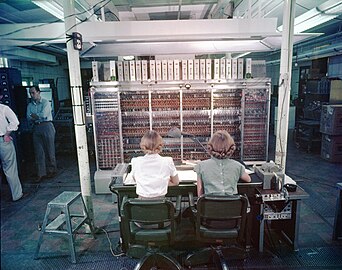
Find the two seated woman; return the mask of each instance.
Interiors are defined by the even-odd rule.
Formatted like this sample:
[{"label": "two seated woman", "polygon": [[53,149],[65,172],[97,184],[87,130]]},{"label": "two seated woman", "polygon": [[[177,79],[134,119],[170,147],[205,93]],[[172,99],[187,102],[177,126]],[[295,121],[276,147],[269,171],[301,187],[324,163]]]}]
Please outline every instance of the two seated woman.
[{"label": "two seated woman", "polygon": [[[238,194],[237,185],[239,179],[246,182],[251,182],[250,176],[246,173],[245,168],[242,164],[235,160],[230,159],[236,149],[236,146],[233,139],[227,131],[220,130],[214,133],[207,145],[208,152],[211,156],[210,159],[201,161],[196,165],[194,169],[198,175],[197,180],[197,191],[198,195],[213,193]],[[176,168],[173,161],[172,157],[164,157],[160,155],[163,145],[163,139],[156,131],[150,130],[142,137],[140,146],[145,154],[144,156],[136,157],[131,160],[132,169],[131,173],[136,183],[136,192],[140,199],[159,199],[164,197],[167,192],[168,186],[179,185],[179,180]]]}]

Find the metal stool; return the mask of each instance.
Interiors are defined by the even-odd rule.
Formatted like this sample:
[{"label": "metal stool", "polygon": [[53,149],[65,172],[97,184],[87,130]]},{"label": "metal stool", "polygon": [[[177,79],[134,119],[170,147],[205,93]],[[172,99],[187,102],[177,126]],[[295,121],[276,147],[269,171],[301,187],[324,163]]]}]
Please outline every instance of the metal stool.
[{"label": "metal stool", "polygon": [[[72,263],[76,263],[76,258],[74,244],[74,233],[85,223],[89,225],[92,234],[95,239],[94,230],[82,197],[80,192],[73,192],[65,191],[48,203],[43,223],[36,250],[34,258],[38,260],[38,255],[43,238],[43,233],[54,234],[61,234],[68,235],[69,241],[69,247],[71,254],[71,259]],[[70,206],[78,200],[81,200],[83,209],[82,208],[83,214],[70,214]],[[61,210],[61,214],[60,214],[50,222],[48,223],[50,213],[53,208]]]}]

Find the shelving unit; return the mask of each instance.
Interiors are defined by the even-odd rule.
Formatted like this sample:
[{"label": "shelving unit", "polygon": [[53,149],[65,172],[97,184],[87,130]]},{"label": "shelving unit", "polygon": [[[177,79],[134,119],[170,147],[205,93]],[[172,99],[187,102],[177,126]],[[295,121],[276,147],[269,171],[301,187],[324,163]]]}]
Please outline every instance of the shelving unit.
[{"label": "shelving unit", "polygon": [[72,108],[70,107],[60,107],[57,112],[54,118],[54,124],[56,131],[56,151],[58,152],[62,152],[74,153],[76,148],[75,137],[73,117]]}]

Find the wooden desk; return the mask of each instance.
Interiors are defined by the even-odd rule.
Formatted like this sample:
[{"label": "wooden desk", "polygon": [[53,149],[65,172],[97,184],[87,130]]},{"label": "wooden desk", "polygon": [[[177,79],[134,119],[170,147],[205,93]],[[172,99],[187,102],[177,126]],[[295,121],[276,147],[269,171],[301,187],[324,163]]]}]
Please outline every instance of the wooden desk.
[{"label": "wooden desk", "polygon": [[[121,217],[121,213],[122,203],[125,197],[128,198],[135,198],[137,197],[135,185],[126,185],[111,183],[109,187],[111,191],[117,195],[117,204],[119,217]],[[195,182],[182,182],[177,186],[172,186],[168,187],[168,192],[166,197],[176,197],[179,195],[188,198],[188,194],[191,192],[195,196],[197,196],[197,187]],[[238,184],[238,190],[239,194],[246,194],[249,198],[251,202],[251,205],[253,205],[255,200],[255,191],[257,187],[262,188],[262,181],[254,174],[251,175],[252,180],[250,183],[240,182]],[[127,236],[127,232],[125,232],[120,221],[120,239],[122,247],[123,252],[127,252],[128,247]],[[248,221],[249,226],[254,226],[251,217]],[[248,244],[250,244],[250,235],[246,236]]]},{"label": "wooden desk", "polygon": [[[284,213],[279,212],[275,212],[274,217],[270,214],[268,218],[265,214],[265,209],[270,209],[269,205],[271,205],[273,201],[261,202],[260,210],[260,214],[259,237],[259,252],[263,252],[264,244],[264,230],[265,224],[269,219],[272,223],[273,227],[279,229],[282,234],[288,241],[291,245],[294,251],[298,250],[298,236],[300,220],[301,201],[308,198],[309,196],[301,187],[297,185],[297,190],[294,192],[289,192],[286,203],[291,205],[291,218],[287,219],[285,216],[288,214],[285,209]],[[267,190],[258,190],[259,194],[262,194],[268,192]]]},{"label": "wooden desk", "polygon": [[[258,190],[262,190],[262,180],[257,177],[256,174],[251,174],[252,182],[248,183],[242,182],[238,182],[238,190],[239,194],[245,194],[248,196],[251,206],[251,211],[248,216],[247,221],[247,227],[246,244],[251,246],[252,242],[252,238],[255,239],[254,244],[255,246],[259,245],[259,251],[262,252],[264,243],[264,231],[265,221],[263,217],[264,211],[264,204],[257,199]],[[289,193],[288,199],[292,204],[292,215],[290,220],[271,220],[280,226],[282,232],[292,245],[294,250],[298,250],[298,239],[299,223],[301,200],[307,198],[308,194],[298,186],[296,192]],[[135,185],[125,185],[112,183],[110,186],[110,190],[117,195],[118,216],[121,217],[121,212],[122,202],[124,198],[137,198]],[[177,186],[170,186],[168,189],[167,197],[176,197],[180,195],[187,198],[190,191],[197,197],[197,188],[195,183],[188,182],[184,182]],[[127,252],[128,247],[127,236],[127,232],[124,232],[120,221],[120,238],[123,252]]]}]

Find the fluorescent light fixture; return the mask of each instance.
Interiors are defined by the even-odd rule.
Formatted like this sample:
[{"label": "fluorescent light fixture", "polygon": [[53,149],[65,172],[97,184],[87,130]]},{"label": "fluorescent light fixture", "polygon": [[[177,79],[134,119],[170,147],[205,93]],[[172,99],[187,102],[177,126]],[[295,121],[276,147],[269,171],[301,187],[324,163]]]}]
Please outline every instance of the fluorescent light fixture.
[{"label": "fluorescent light fixture", "polygon": [[235,59],[240,58],[241,58],[251,53],[252,52],[244,52],[246,53],[242,53],[237,55],[231,58]]},{"label": "fluorescent light fixture", "polygon": [[45,1],[39,0],[37,1],[31,1],[38,6],[51,14],[57,18],[64,21],[64,14],[63,9],[60,5],[53,1]]},{"label": "fluorescent light fixture", "polygon": [[[342,8],[342,2],[338,0],[330,0],[314,8],[295,18],[294,23],[294,33],[300,33],[331,20],[337,17],[341,14]],[[283,31],[283,26],[280,26],[276,29],[279,31]]]},{"label": "fluorescent light fixture", "polygon": [[[51,14],[57,18],[63,21],[64,21],[64,10],[62,6],[59,1],[43,0],[34,0],[31,2],[35,4],[38,6]],[[77,16],[75,21],[80,22],[80,19],[84,19],[86,18],[91,20],[97,21],[97,15],[93,14],[89,6],[87,9],[87,3],[82,0],[76,0],[75,3],[75,13]],[[87,14],[89,17],[87,18]]]},{"label": "fluorescent light fixture", "polygon": [[135,57],[131,55],[127,56],[123,56],[123,60],[127,61],[134,60]]}]

